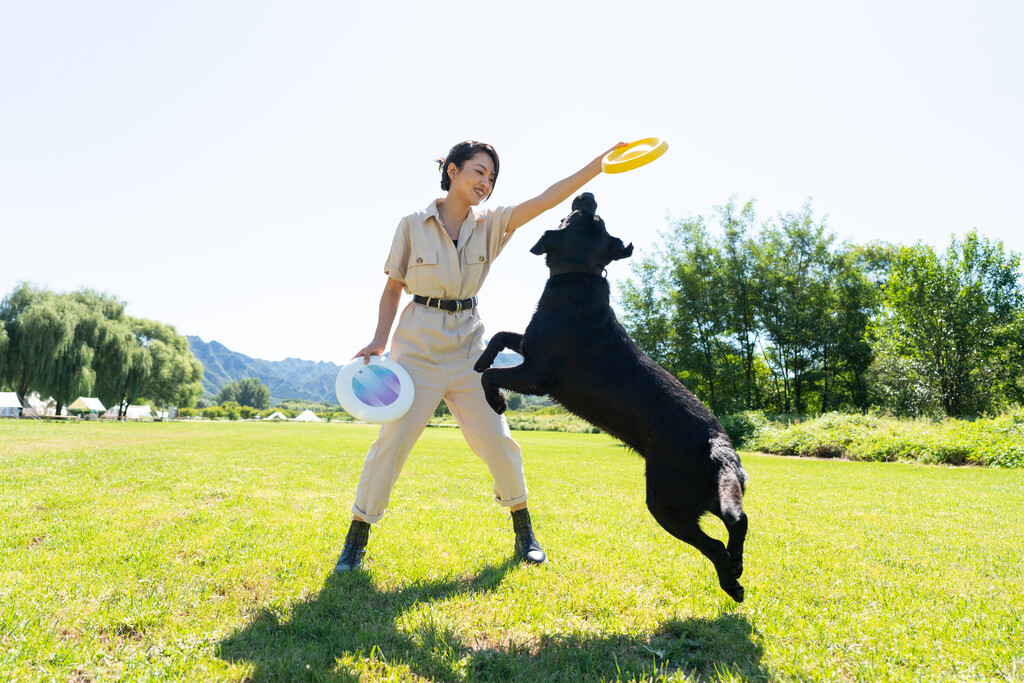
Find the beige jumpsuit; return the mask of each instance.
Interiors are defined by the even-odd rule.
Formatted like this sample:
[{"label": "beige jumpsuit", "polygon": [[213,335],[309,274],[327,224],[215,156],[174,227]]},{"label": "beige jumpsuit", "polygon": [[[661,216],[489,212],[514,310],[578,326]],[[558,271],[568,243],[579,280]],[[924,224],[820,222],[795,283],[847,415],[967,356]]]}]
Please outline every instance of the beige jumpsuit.
[{"label": "beige jumpsuit", "polygon": [[[501,505],[511,507],[526,500],[527,494],[520,447],[512,438],[504,417],[495,414],[485,401],[479,374],[472,367],[484,348],[484,328],[477,308],[456,312],[447,312],[411,302],[403,310],[392,339],[390,356],[407,370],[415,384],[415,399],[409,411],[399,420],[382,425],[377,439],[368,450],[356,492],[353,513],[371,524],[382,519],[392,490],[405,460],[443,397],[471,449],[486,463],[493,478],[495,500]],[[436,199],[423,211],[404,217],[398,226],[384,271],[392,278],[403,282],[407,293],[438,298],[463,300],[477,295],[493,261],[506,245],[505,232],[514,207],[499,207],[493,210],[473,208],[461,227],[457,247],[441,226]]]}]

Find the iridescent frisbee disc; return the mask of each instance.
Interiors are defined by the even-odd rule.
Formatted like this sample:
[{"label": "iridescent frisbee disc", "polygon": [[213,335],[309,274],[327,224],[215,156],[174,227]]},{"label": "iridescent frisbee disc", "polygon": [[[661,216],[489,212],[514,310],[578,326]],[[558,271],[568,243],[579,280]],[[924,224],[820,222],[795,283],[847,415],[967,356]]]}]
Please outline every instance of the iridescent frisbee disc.
[{"label": "iridescent frisbee disc", "polygon": [[336,394],[343,408],[356,418],[367,422],[380,423],[393,421],[403,416],[410,409],[414,396],[414,385],[407,371],[395,361],[377,356],[370,356],[370,364],[365,364],[361,357],[354,360],[342,368],[336,379]]}]

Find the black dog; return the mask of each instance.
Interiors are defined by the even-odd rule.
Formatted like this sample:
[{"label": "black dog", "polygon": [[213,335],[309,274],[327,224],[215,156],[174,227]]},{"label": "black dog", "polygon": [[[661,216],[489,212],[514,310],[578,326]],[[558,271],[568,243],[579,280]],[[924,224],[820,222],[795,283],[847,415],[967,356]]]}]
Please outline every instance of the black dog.
[{"label": "black dog", "polygon": [[[742,555],[748,520],[741,506],[747,478],[730,440],[715,416],[682,384],[641,351],[618,322],[609,304],[610,287],[602,272],[607,263],[630,256],[634,248],[609,235],[601,218],[595,215],[596,203],[592,194],[584,192],[573,201],[573,210],[557,230],[547,231],[531,251],[535,254],[546,254],[550,275],[535,313],[524,335],[503,331],[494,336],[476,364],[490,406],[500,415],[508,407],[500,387],[531,395],[549,395],[568,410],[608,432],[638,452],[646,460],[647,506],[658,523],[674,536],[694,546],[714,564],[722,589],[740,603],[745,591],[737,580],[742,571]],[[697,520],[708,511],[727,524],[728,548],[702,531]],[[490,368],[498,353],[508,347],[524,356],[524,363],[510,368]]]}]

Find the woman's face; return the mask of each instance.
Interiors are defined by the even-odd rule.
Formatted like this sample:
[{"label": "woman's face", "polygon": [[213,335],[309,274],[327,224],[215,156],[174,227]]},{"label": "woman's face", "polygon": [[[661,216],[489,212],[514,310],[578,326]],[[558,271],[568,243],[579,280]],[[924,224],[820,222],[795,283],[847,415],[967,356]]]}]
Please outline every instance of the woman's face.
[{"label": "woman's face", "polygon": [[494,165],[490,155],[485,152],[478,152],[464,163],[460,170],[454,163],[448,165],[448,169],[451,179],[449,194],[455,193],[465,198],[472,205],[476,205],[485,200],[490,194],[493,188],[495,177]]}]

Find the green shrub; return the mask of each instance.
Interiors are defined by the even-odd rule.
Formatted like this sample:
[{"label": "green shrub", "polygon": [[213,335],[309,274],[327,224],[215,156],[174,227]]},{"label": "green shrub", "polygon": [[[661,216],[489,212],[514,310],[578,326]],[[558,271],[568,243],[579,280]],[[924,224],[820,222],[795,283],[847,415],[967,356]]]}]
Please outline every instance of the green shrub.
[{"label": "green shrub", "polygon": [[828,413],[815,419],[786,422],[767,422],[743,442],[744,448],[777,454],[819,457],[836,457],[873,461],[914,461],[924,463],[954,465],[978,465],[996,467],[1024,467],[1024,410],[1018,409],[996,417],[981,418],[973,421],[950,419],[938,421],[923,418],[901,419],[871,415]]},{"label": "green shrub", "polygon": [[720,417],[720,421],[736,448],[742,447],[762,429],[768,427],[769,423],[763,412],[759,411],[746,411]]}]

